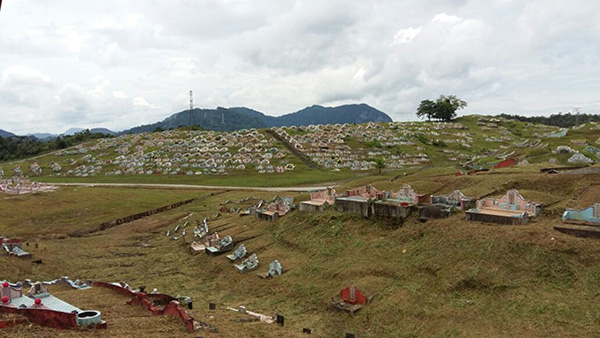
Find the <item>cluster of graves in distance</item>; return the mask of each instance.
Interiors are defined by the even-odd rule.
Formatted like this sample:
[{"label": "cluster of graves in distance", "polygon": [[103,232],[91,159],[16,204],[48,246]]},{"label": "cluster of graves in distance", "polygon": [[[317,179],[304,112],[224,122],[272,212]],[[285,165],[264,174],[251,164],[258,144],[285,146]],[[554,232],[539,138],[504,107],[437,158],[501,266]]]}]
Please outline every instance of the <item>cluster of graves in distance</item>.
[{"label": "cluster of graves in distance", "polygon": [[[81,145],[23,164],[23,174],[30,177],[48,176],[84,177],[102,175],[220,175],[240,173],[270,174],[294,171],[300,162],[288,149],[299,152],[323,168],[334,170],[371,170],[377,168],[377,160],[381,159],[388,170],[432,164],[446,166],[477,166],[490,167],[508,159],[517,164],[545,162],[556,164],[589,164],[599,161],[600,146],[598,140],[599,124],[592,122],[568,129],[491,117],[469,116],[454,122],[403,122],[352,124],[313,125],[293,127],[275,127],[268,131],[251,129],[228,132],[171,130],[162,132],[135,134],[99,140],[87,145]],[[284,144],[272,137],[269,132],[276,133]]]},{"label": "cluster of graves in distance", "polygon": [[[272,138],[254,129],[231,132],[197,131],[185,131],[177,130],[121,136],[116,138],[102,139],[90,146],[79,145],[74,149],[63,150],[56,153],[60,160],[53,161],[44,166],[43,170],[47,171],[51,176],[69,176],[82,177],[102,175],[211,175],[228,174],[234,172],[281,173],[295,169],[295,164],[290,162],[290,152]],[[33,167],[29,170],[35,177],[42,172],[34,172]],[[31,165],[39,168],[37,163]]]},{"label": "cluster of graves in distance", "polygon": [[[548,139],[559,139],[567,136],[568,130],[539,124],[525,124],[524,128],[518,130],[513,121],[500,118],[479,117],[474,125],[469,126],[458,122],[400,122],[382,123],[317,125],[274,128],[276,132],[294,147],[325,168],[347,168],[353,170],[369,170],[377,167],[374,158],[382,158],[387,168],[401,168],[413,165],[420,165],[436,162],[457,164],[470,162],[484,164],[497,162],[510,157],[518,150],[545,149],[549,147]],[[556,148],[552,154],[571,154],[567,163],[589,163],[597,161],[600,149],[589,145],[586,140],[572,140],[567,144]],[[600,126],[594,123],[588,123],[587,129],[598,130]],[[586,125],[571,129],[575,131],[585,129]],[[556,159],[549,158],[550,162],[560,162]]]}]

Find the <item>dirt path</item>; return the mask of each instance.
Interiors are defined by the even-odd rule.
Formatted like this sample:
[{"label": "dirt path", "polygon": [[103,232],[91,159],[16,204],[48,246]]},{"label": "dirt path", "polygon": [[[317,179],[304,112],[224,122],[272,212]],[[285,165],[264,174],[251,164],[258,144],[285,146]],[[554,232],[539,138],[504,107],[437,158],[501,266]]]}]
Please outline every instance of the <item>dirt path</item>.
[{"label": "dirt path", "polygon": [[147,184],[125,183],[48,183],[49,185],[64,186],[102,187],[112,187],[121,188],[125,187],[134,188],[161,188],[184,189],[220,190],[256,191],[281,192],[307,192],[311,190],[326,189],[326,186],[300,187],[250,187],[228,186],[189,185],[185,184]]}]

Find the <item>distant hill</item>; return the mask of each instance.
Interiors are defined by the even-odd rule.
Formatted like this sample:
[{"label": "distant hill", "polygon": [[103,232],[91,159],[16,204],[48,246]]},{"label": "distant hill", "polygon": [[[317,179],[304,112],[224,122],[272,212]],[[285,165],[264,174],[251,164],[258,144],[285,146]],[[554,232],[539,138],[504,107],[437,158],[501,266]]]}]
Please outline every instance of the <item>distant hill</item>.
[{"label": "distant hill", "polygon": [[41,140],[48,139],[52,139],[57,137],[59,135],[48,133],[32,133],[34,134],[29,134],[26,136],[32,136],[36,138]]},{"label": "distant hill", "polygon": [[117,133],[106,128],[94,128],[90,129],[90,131],[92,134],[96,134],[100,133],[101,134],[105,134],[114,136],[118,134]]},{"label": "distant hill", "polygon": [[174,114],[162,121],[147,125],[144,125],[123,131],[124,134],[131,133],[151,132],[157,130],[166,130],[180,126],[197,125],[209,130],[228,131],[250,128],[264,128],[284,126],[296,126],[316,124],[355,123],[376,122],[391,122],[392,120],[388,115],[366,104],[353,104],[336,107],[326,107],[314,105],[293,113],[277,117],[269,116],[252,109],[243,107],[208,109],[197,109],[187,110]]},{"label": "distant hill", "polygon": [[10,132],[0,129],[0,137],[15,137],[16,135]]},{"label": "distant hill", "polygon": [[315,105],[303,109],[297,112],[277,117],[266,116],[265,122],[271,124],[271,126],[297,126],[315,124],[357,123],[376,122],[392,122],[392,119],[386,114],[366,104],[353,104],[336,107],[326,107]]},{"label": "distant hill", "polygon": [[61,134],[62,135],[74,135],[76,133],[84,130],[84,128],[74,127],[70,128],[68,130]]},{"label": "distant hill", "polygon": [[[77,133],[86,130],[82,128],[73,127],[75,128],[70,128],[62,134],[40,133],[34,133],[26,135],[28,136],[32,136],[42,141],[48,141],[56,139],[59,136],[71,136]],[[89,130],[91,134],[105,134],[113,136],[117,136],[117,133],[106,128],[93,128]]]}]

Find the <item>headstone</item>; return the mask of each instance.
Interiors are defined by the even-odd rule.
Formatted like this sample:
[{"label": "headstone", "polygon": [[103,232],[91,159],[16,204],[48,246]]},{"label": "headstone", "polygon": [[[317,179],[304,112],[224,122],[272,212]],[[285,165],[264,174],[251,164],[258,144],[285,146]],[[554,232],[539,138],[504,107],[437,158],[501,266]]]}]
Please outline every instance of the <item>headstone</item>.
[{"label": "headstone", "polygon": [[279,326],[284,326],[284,316],[279,314],[276,315],[276,320],[277,324],[281,325]]},{"label": "headstone", "polygon": [[312,332],[310,328],[303,328],[303,333],[307,334],[311,334],[311,332]]},{"label": "headstone", "polygon": [[216,308],[216,304],[214,303],[209,303],[209,310],[215,310]]},{"label": "headstone", "polygon": [[356,338],[355,334],[353,333],[346,333],[346,336],[344,337],[349,338]]}]

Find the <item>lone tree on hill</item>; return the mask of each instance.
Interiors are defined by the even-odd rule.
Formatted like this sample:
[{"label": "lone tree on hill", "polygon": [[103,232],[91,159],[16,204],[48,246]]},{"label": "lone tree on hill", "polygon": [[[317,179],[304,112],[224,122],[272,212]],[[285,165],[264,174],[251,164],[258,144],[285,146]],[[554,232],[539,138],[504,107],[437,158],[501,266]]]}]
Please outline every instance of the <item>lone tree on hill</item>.
[{"label": "lone tree on hill", "polygon": [[416,115],[421,118],[427,118],[429,122],[432,119],[439,121],[450,121],[456,117],[456,111],[467,106],[465,101],[458,98],[454,95],[445,96],[441,95],[435,102],[430,100],[422,100],[417,110]]}]

